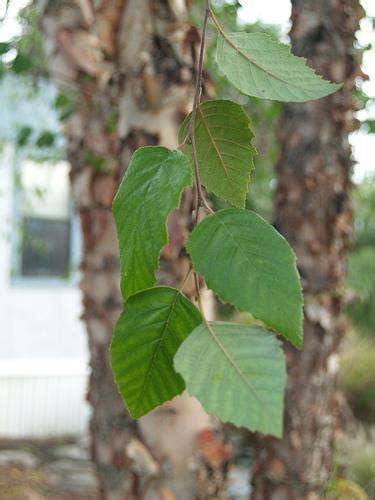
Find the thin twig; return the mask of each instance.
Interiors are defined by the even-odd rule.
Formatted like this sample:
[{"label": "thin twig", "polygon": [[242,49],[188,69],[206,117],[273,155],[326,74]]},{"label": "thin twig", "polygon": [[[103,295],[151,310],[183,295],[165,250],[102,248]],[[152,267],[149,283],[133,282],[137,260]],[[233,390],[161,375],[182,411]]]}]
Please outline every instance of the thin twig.
[{"label": "thin twig", "polygon": [[[205,8],[203,25],[201,39],[198,65],[196,79],[194,98],[189,127],[187,139],[191,143],[194,170],[195,190],[194,212],[195,212],[194,226],[198,225],[199,215],[199,210],[200,206],[205,206],[209,212],[213,213],[213,212],[206,199],[202,190],[199,172],[198,158],[196,146],[195,129],[195,124],[198,106],[199,106],[200,102],[202,86],[202,79],[205,41],[210,10],[209,0],[205,0]],[[194,277],[197,300],[203,316],[204,316],[204,312],[202,308],[202,304],[201,300],[199,278],[196,272],[194,272]]]},{"label": "thin twig", "polygon": [[210,10],[209,1],[205,0],[205,10],[200,49],[195,88],[194,99],[189,126],[188,139],[191,144],[193,160],[195,183],[196,192],[195,195],[195,213],[196,219],[195,224],[197,224],[199,207],[203,204],[207,206],[208,204],[205,199],[202,189],[199,172],[195,135],[195,123],[198,107],[200,102],[202,82],[203,65],[205,42],[209,14]]}]

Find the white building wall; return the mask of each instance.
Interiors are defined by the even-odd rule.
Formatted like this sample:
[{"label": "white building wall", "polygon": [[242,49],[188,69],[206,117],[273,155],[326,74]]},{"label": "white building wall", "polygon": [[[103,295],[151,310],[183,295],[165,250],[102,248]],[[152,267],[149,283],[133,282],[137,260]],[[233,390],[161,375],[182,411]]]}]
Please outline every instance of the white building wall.
[{"label": "white building wall", "polygon": [[77,284],[61,282],[30,280],[12,280],[12,233],[14,226],[13,151],[11,147],[7,147],[0,156],[0,436],[10,436],[49,435],[82,432],[87,424],[88,408],[85,401],[88,355],[84,327],[79,318],[81,314],[81,297]]}]

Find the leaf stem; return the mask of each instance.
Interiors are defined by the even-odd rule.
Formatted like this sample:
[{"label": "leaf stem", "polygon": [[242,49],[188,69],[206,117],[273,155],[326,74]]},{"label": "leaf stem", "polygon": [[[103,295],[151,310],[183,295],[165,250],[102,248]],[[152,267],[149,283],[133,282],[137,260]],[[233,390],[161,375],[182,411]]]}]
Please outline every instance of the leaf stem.
[{"label": "leaf stem", "polygon": [[210,11],[210,7],[209,0],[205,0],[205,9],[202,33],[201,38],[199,58],[196,79],[193,105],[187,139],[191,143],[193,160],[195,183],[196,192],[194,209],[195,213],[195,220],[194,224],[197,225],[200,206],[204,206],[211,214],[213,212],[206,199],[203,192],[200,178],[195,135],[195,124],[198,107],[200,103],[202,84],[203,63],[204,57],[205,41],[207,30],[208,19]]},{"label": "leaf stem", "polygon": [[[203,27],[202,30],[198,64],[196,78],[194,98],[187,138],[184,140],[191,143],[194,170],[195,188],[194,213],[194,226],[198,225],[199,215],[199,208],[203,205],[210,213],[214,213],[207,201],[203,192],[200,177],[197,151],[196,147],[195,128],[195,124],[198,108],[200,103],[202,87],[202,78],[205,42],[208,20],[210,12],[210,5],[209,0],[205,0]],[[194,277],[196,296],[203,318],[204,316],[204,312],[202,308],[200,289],[199,278],[196,272],[194,272]]]},{"label": "leaf stem", "polygon": [[179,288],[179,292],[182,293],[185,286],[191,274],[192,270],[192,264],[191,262],[187,273],[183,279],[183,280]]}]

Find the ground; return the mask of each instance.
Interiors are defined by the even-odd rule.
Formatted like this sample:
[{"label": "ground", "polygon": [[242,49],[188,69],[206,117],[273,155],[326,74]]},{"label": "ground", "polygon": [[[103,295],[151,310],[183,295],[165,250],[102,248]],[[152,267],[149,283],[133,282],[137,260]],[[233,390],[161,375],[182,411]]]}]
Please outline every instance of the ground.
[{"label": "ground", "polygon": [[[96,482],[93,463],[89,460],[88,447],[88,438],[75,438],[68,437],[57,439],[31,440],[20,440],[0,439],[0,500],[96,500]],[[227,493],[228,499],[243,500],[249,498],[250,469],[249,458],[245,456],[239,458],[239,463],[233,464],[230,470]]]},{"label": "ground", "polygon": [[88,460],[87,440],[82,439],[78,441],[70,438],[32,441],[28,440],[17,441],[0,440],[0,500],[95,500],[96,483],[93,464]]}]

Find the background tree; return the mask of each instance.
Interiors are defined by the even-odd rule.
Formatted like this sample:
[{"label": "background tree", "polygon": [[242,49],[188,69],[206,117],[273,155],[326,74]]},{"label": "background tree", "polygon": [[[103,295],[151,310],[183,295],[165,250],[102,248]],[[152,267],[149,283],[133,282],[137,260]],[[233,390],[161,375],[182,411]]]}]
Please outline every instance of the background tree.
[{"label": "background tree", "polygon": [[286,345],[289,373],[286,401],[284,440],[259,439],[256,449],[256,461],[253,471],[253,499],[280,499],[321,498],[323,488],[332,473],[333,440],[339,411],[336,389],[337,371],[337,352],[345,327],[341,289],[345,274],[345,258],[352,226],[352,213],[350,197],[352,165],[351,150],[347,135],[358,127],[354,115],[356,103],[353,97],[355,79],[361,76],[358,53],[354,48],[355,34],[364,11],[357,0],[293,0],[291,37],[293,53],[307,58],[316,70],[330,80],[344,82],[342,90],[324,99],[300,105],[289,104],[285,106],[279,123],[281,152],[276,168],[277,186],[274,203],[275,225],[296,250],[305,296],[304,348],[301,353]]}]

